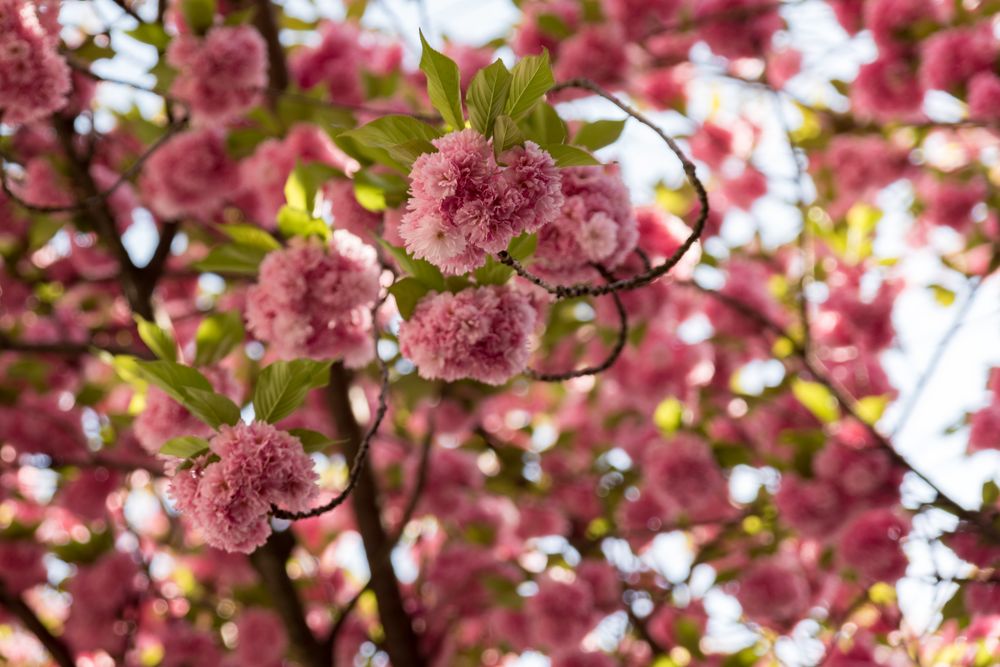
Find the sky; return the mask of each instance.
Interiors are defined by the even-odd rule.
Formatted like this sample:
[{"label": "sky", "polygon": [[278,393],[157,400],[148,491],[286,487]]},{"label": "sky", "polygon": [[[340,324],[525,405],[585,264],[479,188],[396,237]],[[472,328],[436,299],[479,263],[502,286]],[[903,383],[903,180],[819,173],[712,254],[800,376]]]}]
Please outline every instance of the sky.
[{"label": "sky", "polygon": [[[906,184],[889,187],[879,202],[886,214],[879,226],[876,255],[901,258],[900,269],[908,282],[893,312],[900,341],[882,360],[900,394],[878,425],[887,433],[893,433],[898,451],[949,495],[969,507],[976,506],[983,481],[1000,478],[1000,453],[963,454],[968,431],[962,428],[946,436],[944,431],[984,403],[986,377],[990,366],[1000,365],[1000,280],[987,281],[969,305],[968,286],[954,274],[941,268],[930,253],[915,254],[905,246],[905,236],[913,220],[906,211],[913,194]],[[705,249],[721,257],[756,231],[768,243],[779,244],[793,238],[800,226],[796,198],[795,171],[772,95],[706,74],[697,84],[689,111],[700,118],[714,113],[730,120],[741,114],[760,125],[764,132],[753,162],[772,178],[772,191],[747,214],[730,216],[723,229],[723,238]],[[434,43],[446,38],[476,45],[505,34],[519,15],[511,0],[379,0],[371,3],[364,21],[372,27],[404,37],[410,62],[418,60],[417,27]],[[835,78],[851,80],[860,64],[873,58],[874,46],[866,35],[850,38],[840,29],[825,3],[809,1],[782,10],[792,29],[783,39],[804,53],[804,72],[789,84],[787,91],[807,103],[843,108],[845,101],[828,82]],[[637,204],[650,202],[655,183],[679,184],[683,173],[665,147],[651,141],[651,130],[630,122],[618,143],[601,151],[600,158],[620,160],[623,174]],[[916,629],[927,627],[945,596],[917,578],[932,572],[932,559],[943,569],[957,564],[941,554],[932,555],[916,540],[907,547],[913,562],[910,578],[898,586],[906,616]],[[152,79],[143,73],[156,58],[151,49],[117,33],[113,38],[119,57],[94,65],[100,74],[152,85]],[[64,20],[81,21],[92,28],[111,23],[126,30],[134,24],[109,0],[84,2],[64,1]],[[647,563],[681,579],[687,572],[685,543],[678,533],[660,538]],[[145,113],[155,113],[160,100],[120,86],[101,85],[100,102],[121,110],[137,102]],[[899,423],[903,411],[943,339],[962,312],[961,322],[905,423]],[[621,117],[622,113],[603,101],[580,101],[560,108],[565,115],[588,119]],[[710,601],[717,613],[716,638],[739,637],[727,619],[738,616],[738,606],[721,595]],[[149,257],[156,231],[151,222],[137,225],[125,242],[135,257]],[[691,124],[674,113],[652,115],[669,133],[685,133]],[[807,664],[815,646],[804,640],[787,650],[787,664]],[[362,577],[365,569],[356,544],[344,543],[342,561]],[[946,308],[937,303],[927,286],[936,282],[956,291],[956,303]],[[933,99],[926,111],[942,121],[955,115],[955,104],[946,99]],[[288,13],[311,20],[315,14],[310,2],[287,0]],[[692,57],[706,73],[713,69],[713,59],[706,49],[697,46]],[[926,486],[910,479],[903,488],[910,499],[926,498]],[[798,111],[786,100],[780,108],[789,125],[798,123]],[[344,12],[339,2],[320,2],[328,16],[339,17]],[[948,522],[932,516],[917,527],[931,532]],[[623,618],[611,618],[605,630],[610,637],[621,631]],[[935,248],[947,248],[954,239],[943,233],[933,239]],[[545,665],[543,656],[525,656],[522,665]],[[499,53],[509,64],[514,57],[507,49]],[[396,559],[401,571],[412,569],[404,560]],[[812,185],[802,184],[808,198]]]}]

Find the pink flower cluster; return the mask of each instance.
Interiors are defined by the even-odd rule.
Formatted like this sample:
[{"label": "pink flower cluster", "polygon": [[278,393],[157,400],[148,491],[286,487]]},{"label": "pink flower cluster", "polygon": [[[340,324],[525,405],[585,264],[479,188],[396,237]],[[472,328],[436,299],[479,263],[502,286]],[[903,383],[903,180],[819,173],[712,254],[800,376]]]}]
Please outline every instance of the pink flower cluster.
[{"label": "pink flower cluster", "polygon": [[222,426],[218,434],[210,440],[211,451],[220,459],[214,463],[203,457],[188,468],[175,467],[171,480],[170,492],[179,510],[187,514],[200,529],[208,544],[226,551],[249,553],[264,543],[271,532],[268,515],[272,505],[291,511],[302,511],[309,508],[318,494],[317,478],[312,461],[297,438],[262,421],[251,424],[239,423],[234,426]]},{"label": "pink flower cluster", "polygon": [[762,57],[770,45],[772,35],[782,27],[782,21],[773,3],[768,0],[702,0],[695,5],[695,20],[701,19],[702,23],[699,27],[699,34],[716,54],[729,58]]},{"label": "pink flower cluster", "polygon": [[0,119],[7,124],[28,123],[43,118],[64,107],[72,85],[69,67],[58,51],[59,43],[58,2],[43,0],[0,0]]},{"label": "pink flower cluster", "polygon": [[220,212],[230,196],[237,188],[239,181],[237,167],[227,154],[224,134],[218,129],[204,129],[185,132],[170,139],[151,156],[144,166],[139,183],[141,194],[155,214],[165,219],[187,217],[208,221]]},{"label": "pink flower cluster", "polygon": [[591,275],[589,263],[600,263],[610,270],[622,262],[635,247],[638,240],[638,225],[632,209],[628,190],[616,166],[587,166],[562,169],[562,194],[564,198],[558,217],[549,225],[540,229],[535,257],[535,265],[541,274],[562,280],[582,279]]},{"label": "pink flower cluster", "polygon": [[803,614],[808,611],[811,595],[809,582],[800,564],[792,557],[780,556],[752,563],[740,579],[737,596],[745,615],[754,621],[780,630],[789,628],[802,618]]},{"label": "pink flower cluster", "polygon": [[373,356],[371,307],[378,295],[379,269],[375,250],[348,231],[336,229],[327,245],[315,239],[294,238],[287,248],[271,252],[261,264],[257,283],[249,289],[245,313],[249,331],[260,340],[268,343],[275,353],[286,359],[305,357],[317,359],[343,358],[349,366],[358,366],[368,362]]},{"label": "pink flower cluster", "polygon": [[530,355],[529,342],[537,320],[537,313],[529,296],[506,286],[489,286],[466,289],[457,293],[431,293],[419,302],[411,318],[400,326],[399,340],[402,353],[416,364],[422,378],[452,381],[469,378],[493,385],[503,384],[526,367]]},{"label": "pink flower cluster", "polygon": [[1000,368],[994,368],[991,372],[988,386],[990,391],[990,401],[988,405],[972,415],[970,421],[969,450],[972,452],[992,449],[1000,451]]},{"label": "pink flower cluster", "polygon": [[125,641],[125,634],[115,631],[116,621],[123,616],[124,608],[140,594],[139,570],[130,555],[119,551],[112,551],[90,565],[82,566],[65,588],[73,600],[72,612],[65,625],[63,636],[76,651],[89,651],[104,650],[114,653],[121,650]]},{"label": "pink flower cluster", "polygon": [[414,257],[426,259],[448,273],[461,274],[483,265],[486,253],[496,253],[506,249],[512,239],[520,234],[534,232],[554,221],[564,200],[560,191],[560,175],[550,155],[531,142],[508,151],[500,157],[505,166],[498,165],[490,142],[475,130],[466,129],[432,141],[438,152],[422,154],[415,162],[411,172],[411,195],[398,232]]},{"label": "pink flower cluster", "polygon": [[179,72],[171,87],[171,93],[189,107],[195,124],[202,125],[223,124],[234,120],[258,103],[268,82],[266,44],[257,30],[251,26],[220,26],[212,29],[202,38],[189,34],[182,34],[172,41],[166,54],[167,62]]}]

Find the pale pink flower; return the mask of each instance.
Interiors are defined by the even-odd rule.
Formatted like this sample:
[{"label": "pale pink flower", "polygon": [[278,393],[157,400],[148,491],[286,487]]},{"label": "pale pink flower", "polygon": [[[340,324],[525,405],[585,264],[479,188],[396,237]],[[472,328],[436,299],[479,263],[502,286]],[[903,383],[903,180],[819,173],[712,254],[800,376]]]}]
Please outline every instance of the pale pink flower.
[{"label": "pale pink flower", "polygon": [[503,154],[504,167],[497,165],[490,143],[476,131],[470,129],[449,134],[432,142],[439,151],[422,155],[415,161],[410,175],[411,197],[399,227],[399,233],[411,253],[418,258],[426,259],[448,273],[460,274],[482,265],[485,253],[504,251],[515,236],[537,230],[554,219],[562,202],[559,190],[560,176],[551,157],[532,142]]},{"label": "pale pink flower", "polygon": [[739,176],[725,180],[722,187],[722,191],[728,203],[744,210],[750,210],[754,202],[765,195],[768,189],[767,179],[765,175],[751,166],[747,165]]},{"label": "pale pink flower", "polygon": [[203,457],[185,468],[174,464],[171,474],[170,494],[181,512],[185,513],[200,530],[208,544],[224,551],[250,553],[264,543],[271,532],[268,516],[273,504],[289,511],[300,511],[310,508],[318,494],[317,479],[312,462],[297,438],[264,422],[242,423],[232,426],[224,425],[210,443],[211,451],[220,459],[214,463]]},{"label": "pale pink flower", "polygon": [[623,27],[628,39],[641,41],[672,26],[679,9],[685,4],[684,0],[604,0],[603,4],[609,16]]},{"label": "pale pink flower", "polygon": [[187,623],[179,619],[168,624],[164,630],[161,638],[164,655],[159,667],[217,667],[222,661],[223,655],[212,635],[207,632],[198,630]]},{"label": "pale pink flower", "polygon": [[27,0],[1,0],[0,5],[0,119],[7,124],[28,123],[48,116],[64,107],[72,87],[70,69],[58,51],[59,39],[59,26],[55,20],[58,14],[58,3]]},{"label": "pale pink flower", "polygon": [[140,180],[140,191],[154,213],[164,218],[192,217],[202,220],[209,220],[220,211],[238,185],[238,169],[227,154],[224,136],[221,131],[206,129],[188,131],[171,138],[151,156],[144,166]]},{"label": "pale pink flower", "polygon": [[914,39],[910,32],[917,23],[933,23],[943,17],[943,8],[949,0],[870,0],[864,8],[864,24],[872,33],[877,45],[882,49],[898,47],[899,43]]},{"label": "pale pink flower", "polygon": [[246,317],[249,331],[260,340],[266,342],[282,358],[306,357],[324,359],[343,357],[351,366],[364,365],[373,355],[371,336],[371,307],[377,297],[379,269],[375,250],[348,231],[336,230],[327,246],[316,239],[293,239],[289,247],[269,253],[260,266],[258,282],[249,290],[246,306]]},{"label": "pale pink flower", "polygon": [[801,71],[802,53],[794,48],[786,48],[779,51],[772,51],[768,53],[766,74],[768,82],[772,87],[780,89],[791,79]]},{"label": "pale pink flower", "polygon": [[846,566],[856,570],[861,577],[869,583],[878,582],[894,583],[905,574],[908,561],[900,545],[908,532],[908,523],[888,509],[874,509],[861,514],[846,526],[839,542],[839,555]]},{"label": "pale pink flower", "polygon": [[1000,449],[1000,401],[995,399],[992,404],[974,413],[970,419],[970,428],[968,446],[969,451],[973,452],[994,449]]},{"label": "pale pink flower", "polygon": [[734,136],[732,131],[718,124],[708,121],[701,125],[688,140],[692,156],[705,163],[713,169],[719,169],[723,163],[733,152]]},{"label": "pale pink flower", "polygon": [[309,89],[321,83],[327,84],[330,100],[346,104],[358,104],[364,100],[361,73],[364,53],[359,43],[360,32],[354,24],[347,22],[341,23],[326,21],[319,27],[320,41],[316,46],[304,47],[294,51],[289,61],[289,70],[300,88]]},{"label": "pale pink flower", "polygon": [[975,26],[945,30],[934,34],[922,42],[920,47],[921,61],[919,72],[920,80],[924,87],[948,91],[952,90],[964,84],[973,76],[982,72],[991,72],[1000,50],[1000,42],[994,37],[992,25],[987,21]]},{"label": "pale pink flower", "polygon": [[970,79],[968,85],[968,96],[969,114],[971,118],[979,120],[995,120],[1000,118],[1000,76],[991,72],[981,72]]},{"label": "pale pink flower", "polygon": [[729,512],[727,483],[707,444],[695,436],[680,433],[664,443],[648,449],[643,460],[642,471],[645,489],[661,498],[671,517],[682,517],[695,521],[711,520],[723,517]]},{"label": "pale pink flower", "polygon": [[800,564],[796,563],[791,557],[785,558],[778,556],[752,563],[749,568],[739,579],[739,587],[736,596],[746,616],[756,622],[779,630],[791,627],[807,612],[810,604],[810,586]]},{"label": "pale pink flower", "polygon": [[47,579],[46,569],[41,558],[47,553],[44,547],[31,539],[6,539],[0,542],[0,581],[9,594],[18,595],[35,586],[44,583]]},{"label": "pale pink flower", "polygon": [[266,42],[255,27],[245,26],[221,26],[212,28],[202,39],[186,33],[172,41],[166,54],[167,62],[179,72],[171,85],[171,93],[190,108],[194,123],[198,125],[211,125],[224,124],[237,119],[262,100],[262,93],[268,82]]},{"label": "pale pink flower", "polygon": [[791,475],[783,475],[780,488],[775,496],[775,500],[781,519],[788,525],[806,537],[815,538],[829,538],[847,517],[844,508],[847,500],[840,489],[834,482],[820,479],[814,480],[804,480]]},{"label": "pale pink flower", "polygon": [[[561,81],[579,77],[585,77],[606,88],[618,89],[623,86],[628,68],[628,62],[625,46],[626,42],[622,33],[614,24],[586,24],[561,43],[553,69],[556,79]],[[578,96],[584,93],[572,92],[569,97]],[[563,92],[562,97],[566,98],[567,94]]]},{"label": "pale pink flower", "polygon": [[638,226],[632,209],[628,190],[621,179],[618,169],[613,166],[566,167],[562,172],[562,191],[564,199],[559,217],[552,223],[541,229],[535,257],[535,267],[544,275],[566,281],[581,279],[592,276],[589,262],[599,263],[609,269],[616,267],[632,252],[638,240]]},{"label": "pale pink flower", "polygon": [[987,184],[982,178],[978,177],[966,181],[938,178],[928,175],[920,181],[919,195],[924,201],[927,207],[922,216],[930,224],[950,227],[960,232],[967,232],[973,221],[973,211],[977,205],[985,201],[989,195],[990,190]]},{"label": "pale pink flower", "polygon": [[577,644],[595,625],[597,618],[594,608],[593,596],[588,586],[579,581],[568,583],[545,577],[538,584],[538,592],[526,602],[529,615],[535,625],[536,642],[553,649],[574,648]]},{"label": "pale pink flower", "polygon": [[276,667],[282,664],[288,645],[288,641],[280,619],[273,611],[254,607],[243,612],[237,621],[238,639],[235,655],[240,667]]},{"label": "pale pink flower", "polygon": [[536,312],[527,296],[505,285],[464,289],[457,293],[431,293],[419,302],[411,318],[400,326],[399,339],[402,353],[416,364],[421,377],[451,381],[467,378],[494,385],[503,384],[526,367],[530,355],[529,341],[536,324]]},{"label": "pale pink flower", "polygon": [[910,63],[906,58],[890,53],[881,55],[878,59],[861,67],[852,87],[850,94],[852,105],[859,116],[871,118],[881,121],[898,119],[907,120],[915,120],[922,117],[921,109],[924,92]]},{"label": "pale pink flower", "polygon": [[701,20],[698,26],[698,33],[716,54],[729,58],[762,57],[769,46],[773,34],[782,27],[783,23],[771,0],[702,0],[695,5],[694,17]]}]

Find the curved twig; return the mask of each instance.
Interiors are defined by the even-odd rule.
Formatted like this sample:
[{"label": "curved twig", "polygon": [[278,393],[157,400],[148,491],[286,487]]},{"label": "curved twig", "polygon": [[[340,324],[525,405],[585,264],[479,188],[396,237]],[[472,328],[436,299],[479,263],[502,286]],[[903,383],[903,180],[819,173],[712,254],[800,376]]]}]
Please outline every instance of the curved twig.
[{"label": "curved twig", "polygon": [[375,347],[375,356],[380,368],[380,386],[375,414],[359,445],[357,452],[352,462],[347,483],[340,492],[324,504],[302,512],[290,512],[272,505],[272,513],[275,517],[292,521],[319,516],[334,509],[345,502],[358,483],[364,462],[369,452],[371,443],[385,417],[388,407],[387,397],[389,390],[389,366],[378,354],[378,342],[380,338],[378,323],[378,312],[388,295],[386,291],[386,295],[377,300],[372,309],[373,342]]},{"label": "curved twig", "polygon": [[527,270],[520,262],[504,251],[498,253],[498,260],[513,269],[521,277],[555,295],[559,298],[572,298],[586,295],[598,296],[619,291],[635,289],[647,285],[668,272],[679,262],[703,233],[709,212],[708,193],[697,175],[695,165],[684,153],[675,140],[644,115],[590,80],[579,78],[559,83],[551,89],[552,93],[571,88],[586,90],[611,102],[631,117],[653,130],[666,144],[681,163],[687,179],[695,190],[700,207],[700,211],[690,234],[671,256],[658,265],[643,273],[626,279],[617,280],[597,286],[586,283],[570,285],[554,285]]},{"label": "curved twig", "polygon": [[[617,339],[614,346],[608,356],[600,364],[579,369],[560,373],[545,373],[530,369],[525,372],[526,376],[536,381],[549,382],[560,382],[579,377],[598,374],[608,369],[616,363],[622,352],[627,342],[629,330],[628,317],[623,303],[617,291],[609,293],[613,299],[619,319],[619,329]],[[601,265],[594,264],[593,266],[609,283],[615,281],[614,276]]]}]

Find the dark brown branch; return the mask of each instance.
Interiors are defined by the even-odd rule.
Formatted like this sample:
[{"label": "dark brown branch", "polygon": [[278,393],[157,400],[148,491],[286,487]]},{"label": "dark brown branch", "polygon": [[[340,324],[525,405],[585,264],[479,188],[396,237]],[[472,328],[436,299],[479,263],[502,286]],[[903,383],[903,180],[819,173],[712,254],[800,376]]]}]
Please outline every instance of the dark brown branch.
[{"label": "dark brown branch", "polygon": [[259,574],[282,621],[296,657],[309,667],[327,667],[330,663],[330,656],[321,643],[317,641],[306,621],[302,603],[286,570],[287,561],[295,545],[295,540],[290,531],[275,531],[264,545],[250,555],[250,561]]},{"label": "dark brown branch", "polygon": [[113,2],[127,14],[138,21],[141,25],[144,22],[141,16],[129,5],[128,0],[113,0]]},{"label": "dark brown branch", "polygon": [[[370,585],[376,597],[380,617],[385,633],[385,648],[394,667],[419,667],[426,664],[419,651],[419,642],[404,605],[401,591],[390,559],[378,557],[391,549],[391,542],[381,519],[381,503],[373,470],[367,458],[361,458],[360,472],[357,485],[351,497],[357,526],[362,537],[368,559],[371,579]],[[327,390],[328,402],[340,437],[346,438],[345,453],[348,457],[357,459],[365,438],[354,417],[348,396],[351,374],[342,364],[335,364],[331,373],[331,383]]]},{"label": "dark brown branch", "polygon": [[0,332],[0,351],[11,351],[32,354],[49,354],[69,356],[83,356],[91,353],[96,349],[116,355],[122,354],[136,356],[142,358],[154,358],[148,350],[128,348],[115,346],[103,346],[94,344],[70,342],[45,342],[35,343],[12,340]]},{"label": "dark brown branch", "polygon": [[[628,316],[619,294],[612,291],[611,296],[614,302],[619,319],[619,326],[617,338],[614,346],[608,356],[599,364],[561,373],[543,373],[530,369],[525,373],[530,379],[546,382],[560,382],[579,377],[599,374],[612,367],[620,356],[627,342],[629,330]],[[610,283],[614,281],[614,276],[602,266],[594,264],[594,268]]]},{"label": "dark brown branch", "polygon": [[254,0],[255,11],[253,20],[256,27],[266,41],[269,61],[269,80],[271,88],[282,91],[288,87],[289,81],[289,74],[285,57],[285,52],[279,38],[279,29],[271,0]]},{"label": "dark brown branch", "polygon": [[30,607],[21,598],[7,591],[2,582],[0,582],[0,604],[4,607],[24,625],[41,643],[60,667],[75,667],[75,660],[68,646],[59,638],[53,635],[49,629],[45,626]]},{"label": "dark brown branch", "polygon": [[612,94],[588,79],[572,79],[556,85],[551,89],[552,93],[571,88],[586,90],[609,101],[630,116],[654,131],[664,142],[681,163],[687,179],[695,190],[700,207],[699,213],[691,233],[670,257],[659,265],[639,275],[597,286],[587,283],[568,285],[554,285],[531,273],[517,260],[504,251],[498,254],[499,261],[515,270],[518,275],[560,298],[572,298],[586,295],[595,296],[634,289],[647,285],[669,272],[698,240],[703,232],[709,211],[708,193],[697,175],[695,165],[684,153],[676,141],[645,116]]}]

